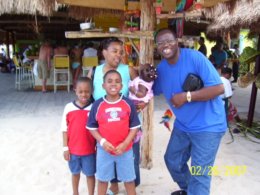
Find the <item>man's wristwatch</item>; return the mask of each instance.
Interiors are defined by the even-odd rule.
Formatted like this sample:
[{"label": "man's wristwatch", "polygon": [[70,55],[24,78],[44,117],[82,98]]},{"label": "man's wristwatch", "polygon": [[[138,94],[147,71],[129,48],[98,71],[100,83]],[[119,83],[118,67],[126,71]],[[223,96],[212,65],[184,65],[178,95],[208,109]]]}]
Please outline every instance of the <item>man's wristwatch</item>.
[{"label": "man's wristwatch", "polygon": [[191,102],[191,92],[189,90],[186,95],[187,101],[187,102]]}]

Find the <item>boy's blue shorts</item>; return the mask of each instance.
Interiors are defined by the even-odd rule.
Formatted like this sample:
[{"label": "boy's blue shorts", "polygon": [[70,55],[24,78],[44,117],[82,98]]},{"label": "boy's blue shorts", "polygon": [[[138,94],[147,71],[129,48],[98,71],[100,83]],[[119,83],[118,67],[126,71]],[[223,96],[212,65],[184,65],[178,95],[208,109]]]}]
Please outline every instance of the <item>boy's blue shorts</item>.
[{"label": "boy's blue shorts", "polygon": [[136,177],[134,167],[134,158],[132,149],[129,150],[125,152],[121,155],[115,156],[117,155],[112,155],[104,150],[100,145],[101,144],[97,144],[97,163],[96,167],[97,167],[96,177],[99,181],[108,182],[113,179],[115,178],[115,168],[116,166],[117,179],[123,182],[129,182],[134,181]]},{"label": "boy's blue shorts", "polygon": [[96,154],[86,155],[82,156],[76,155],[71,154],[70,157],[70,161],[68,162],[70,170],[73,175],[80,174],[80,172],[81,172],[87,176],[94,176],[96,171]]}]

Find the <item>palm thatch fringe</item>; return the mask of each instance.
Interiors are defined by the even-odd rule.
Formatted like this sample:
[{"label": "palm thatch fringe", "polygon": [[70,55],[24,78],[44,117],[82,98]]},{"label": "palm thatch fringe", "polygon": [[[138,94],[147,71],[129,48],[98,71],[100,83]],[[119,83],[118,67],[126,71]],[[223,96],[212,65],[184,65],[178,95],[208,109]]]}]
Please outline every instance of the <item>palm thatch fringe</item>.
[{"label": "palm thatch fringe", "polygon": [[214,13],[205,13],[206,17],[209,17],[210,14],[213,19],[213,23],[209,26],[207,30],[208,32],[225,31],[238,27],[248,28],[252,28],[252,30],[257,26],[259,26],[260,16],[260,0],[252,0],[249,2],[246,0],[240,0],[239,2],[238,0],[234,9],[233,13],[228,12],[227,8],[226,6],[222,4],[216,7]]},{"label": "palm thatch fringe", "polygon": [[230,13],[232,14],[236,6],[237,0],[231,0],[227,2],[226,5],[229,12]]},{"label": "palm thatch fringe", "polygon": [[239,38],[240,28],[239,26],[236,26],[232,28],[228,31],[222,30],[224,29],[219,29],[215,31],[210,31],[206,32],[206,36],[207,40],[212,41],[223,40],[223,37],[225,37],[227,32],[229,32],[229,35],[231,39],[237,39]]},{"label": "palm thatch fringe", "polygon": [[230,0],[228,1],[223,3],[219,3],[212,7],[207,8],[203,9],[203,13],[205,14],[205,17],[209,19],[216,18],[221,15],[223,14],[221,13],[229,12],[229,14],[232,14],[237,5],[243,3],[253,3],[254,0]]},{"label": "palm thatch fringe", "polygon": [[207,8],[203,10],[204,14],[207,19],[212,19],[213,17],[213,19],[218,17],[224,13],[228,12],[229,13],[233,13],[234,8],[236,5],[237,1],[234,1],[232,0],[232,6],[229,2],[229,4],[225,3],[220,3],[213,7]]},{"label": "palm thatch fringe", "polygon": [[7,13],[10,14],[33,14],[37,13],[44,16],[51,16],[57,5],[55,0],[0,0],[0,7],[1,7],[0,11],[0,15]]},{"label": "palm thatch fringe", "polygon": [[94,8],[84,7],[74,6],[70,6],[69,9],[69,16],[77,20],[81,20],[83,21],[87,19],[87,18],[91,18],[95,16],[105,17],[110,16],[122,16],[124,12],[121,10],[104,9]]}]

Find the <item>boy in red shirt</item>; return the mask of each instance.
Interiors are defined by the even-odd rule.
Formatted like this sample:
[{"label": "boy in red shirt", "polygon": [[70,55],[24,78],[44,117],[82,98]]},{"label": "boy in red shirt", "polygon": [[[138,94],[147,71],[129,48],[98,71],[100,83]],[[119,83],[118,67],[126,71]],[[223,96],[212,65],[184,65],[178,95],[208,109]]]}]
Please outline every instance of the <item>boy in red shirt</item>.
[{"label": "boy in red shirt", "polygon": [[104,75],[103,82],[103,87],[106,91],[106,96],[96,101],[92,106],[87,125],[87,127],[98,142],[97,147],[97,171],[96,176],[98,180],[98,195],[105,195],[106,193],[109,181],[115,178],[115,174],[114,167],[116,167],[117,177],[120,181],[124,182],[127,194],[132,195],[136,195],[134,179],[135,180],[134,160],[132,148],[134,138],[137,132],[140,127],[140,123],[138,117],[135,107],[132,101],[120,94],[122,87],[122,79],[120,74],[115,70],[110,70]]},{"label": "boy in red shirt", "polygon": [[91,96],[93,88],[92,86],[92,82],[89,78],[85,77],[80,77],[77,82],[75,91],[77,96],[77,100],[69,103],[65,107],[62,119],[61,128],[62,133],[63,131],[63,141],[64,159],[68,161],[69,167],[72,174],[72,179],[73,195],[78,195],[78,189],[81,170],[87,177],[87,183],[89,195],[94,195],[95,182],[96,162],[96,141],[86,128],[86,120],[88,120],[88,116],[92,105],[92,100]]}]

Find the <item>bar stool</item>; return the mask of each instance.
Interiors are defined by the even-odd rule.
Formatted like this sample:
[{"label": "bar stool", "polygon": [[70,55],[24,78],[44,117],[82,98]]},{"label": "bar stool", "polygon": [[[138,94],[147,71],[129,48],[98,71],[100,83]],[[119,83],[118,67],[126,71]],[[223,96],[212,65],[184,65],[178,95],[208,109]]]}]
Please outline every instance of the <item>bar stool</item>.
[{"label": "bar stool", "polygon": [[88,71],[95,66],[99,65],[98,64],[98,57],[94,56],[96,57],[84,57],[83,55],[82,60],[82,70],[83,76],[86,76]]},{"label": "bar stool", "polygon": [[[57,86],[67,86],[67,90],[69,93],[70,89],[70,63],[69,56],[67,55],[55,55],[54,58],[53,62],[54,66],[54,93],[56,92],[57,88]],[[59,81],[58,79],[58,75],[60,74],[66,74],[67,76],[67,80],[65,81]]]},{"label": "bar stool", "polygon": [[33,69],[33,65],[31,64],[22,64],[23,70],[23,75],[24,77],[28,83],[29,87],[33,88],[34,86],[34,78]]},{"label": "bar stool", "polygon": [[20,65],[18,60],[16,56],[13,56],[13,61],[15,65],[15,88],[19,90],[21,89],[21,84],[23,77],[23,75],[24,71],[22,66]]}]

